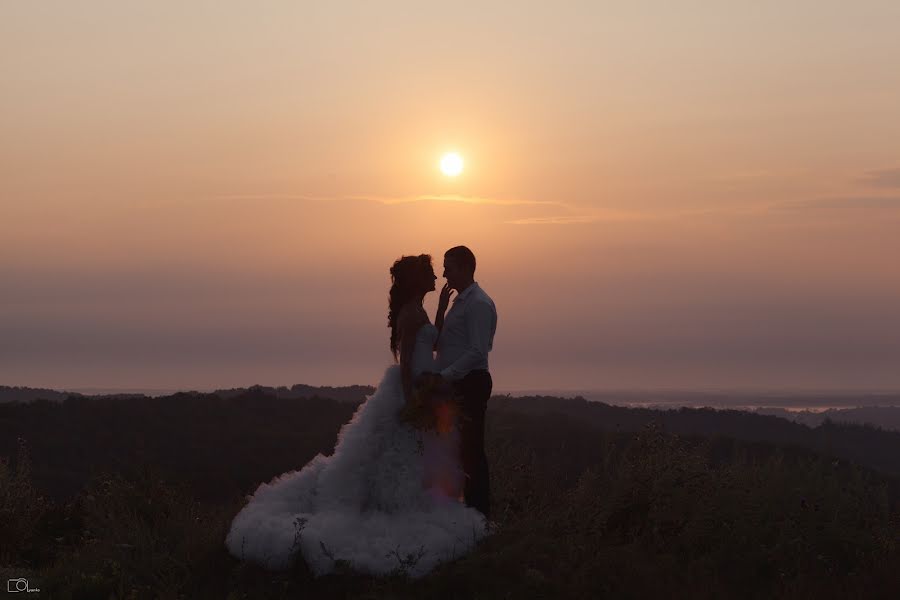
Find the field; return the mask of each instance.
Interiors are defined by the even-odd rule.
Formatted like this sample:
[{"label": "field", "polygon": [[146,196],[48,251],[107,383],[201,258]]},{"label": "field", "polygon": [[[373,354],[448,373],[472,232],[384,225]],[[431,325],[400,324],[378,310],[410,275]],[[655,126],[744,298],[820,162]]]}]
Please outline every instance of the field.
[{"label": "field", "polygon": [[47,598],[278,598],[359,597],[363,598],[678,597],[706,598],[835,597],[894,597],[900,585],[900,434],[870,427],[826,422],[815,430],[773,417],[726,411],[683,410],[667,412],[621,408],[575,400],[494,397],[489,408],[487,443],[491,471],[493,512],[501,528],[468,556],[414,582],[404,577],[402,556],[395,577],[377,579],[348,572],[314,579],[300,559],[289,572],[270,573],[227,554],[223,541],[231,520],[255,486],[282,472],[299,468],[317,453],[331,453],[339,426],[351,417],[355,404],[324,398],[281,399],[262,389],[229,396],[185,394],[153,399],[72,398],[65,401],[0,405],[0,547],[0,575],[25,578]]}]

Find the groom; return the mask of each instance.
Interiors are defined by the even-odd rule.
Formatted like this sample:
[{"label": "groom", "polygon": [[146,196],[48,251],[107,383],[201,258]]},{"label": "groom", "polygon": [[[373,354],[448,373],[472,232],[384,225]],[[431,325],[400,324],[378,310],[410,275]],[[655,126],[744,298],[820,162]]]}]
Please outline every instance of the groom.
[{"label": "groom", "polygon": [[[488,354],[491,350],[497,323],[497,313],[493,301],[474,280],[476,262],[474,254],[465,245],[448,249],[444,256],[444,277],[448,281],[442,290],[435,324],[440,332],[437,347],[437,362],[441,378],[452,383],[460,408],[461,463],[466,476],[464,492],[466,505],[479,510],[486,518],[490,518],[489,481],[488,466],[484,448],[485,415],[487,402],[491,394],[492,381],[488,368]],[[445,315],[451,291],[456,289],[457,295],[449,312]]]}]

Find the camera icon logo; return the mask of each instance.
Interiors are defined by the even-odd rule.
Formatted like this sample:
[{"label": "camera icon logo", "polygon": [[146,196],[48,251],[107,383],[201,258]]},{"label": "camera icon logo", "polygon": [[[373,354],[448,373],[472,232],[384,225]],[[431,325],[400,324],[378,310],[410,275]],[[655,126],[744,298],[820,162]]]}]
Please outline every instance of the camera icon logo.
[{"label": "camera icon logo", "polygon": [[7,592],[36,592],[40,589],[30,588],[28,584],[28,580],[24,578],[17,578],[13,579],[7,579]]}]

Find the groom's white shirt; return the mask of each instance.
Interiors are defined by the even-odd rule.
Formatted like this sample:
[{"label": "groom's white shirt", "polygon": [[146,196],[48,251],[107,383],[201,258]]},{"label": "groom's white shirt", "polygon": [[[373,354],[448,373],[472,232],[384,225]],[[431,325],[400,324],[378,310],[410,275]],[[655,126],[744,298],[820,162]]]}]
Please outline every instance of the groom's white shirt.
[{"label": "groom's white shirt", "polygon": [[491,351],[497,323],[497,313],[493,301],[480,287],[476,281],[458,294],[446,316],[437,344],[437,366],[443,378],[452,381],[460,380],[472,370],[488,369],[488,353]]}]

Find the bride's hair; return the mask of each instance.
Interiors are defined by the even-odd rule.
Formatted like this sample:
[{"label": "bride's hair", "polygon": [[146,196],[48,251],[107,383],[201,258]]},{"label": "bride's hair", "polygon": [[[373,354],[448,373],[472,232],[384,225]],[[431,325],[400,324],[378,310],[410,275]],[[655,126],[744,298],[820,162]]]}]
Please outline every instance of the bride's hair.
[{"label": "bride's hair", "polygon": [[396,361],[399,354],[397,325],[398,317],[401,307],[411,300],[417,295],[422,293],[422,288],[426,273],[432,269],[432,257],[426,253],[416,256],[404,256],[394,262],[390,270],[392,285],[389,292],[388,326],[391,330],[390,347]]}]

